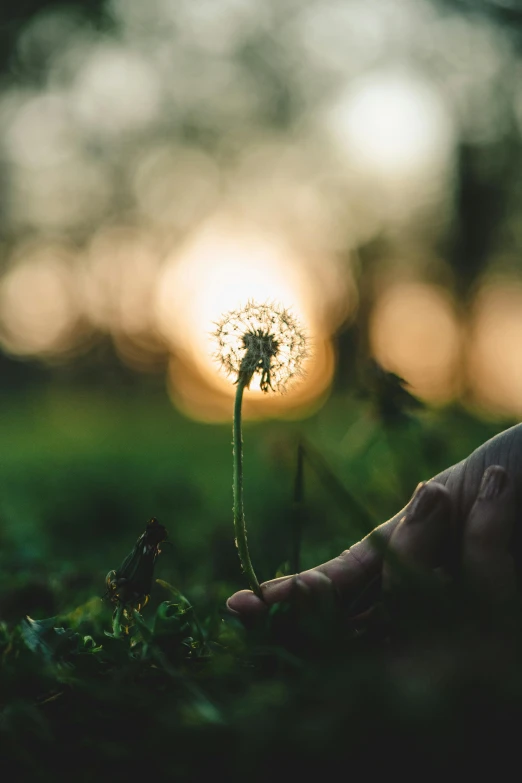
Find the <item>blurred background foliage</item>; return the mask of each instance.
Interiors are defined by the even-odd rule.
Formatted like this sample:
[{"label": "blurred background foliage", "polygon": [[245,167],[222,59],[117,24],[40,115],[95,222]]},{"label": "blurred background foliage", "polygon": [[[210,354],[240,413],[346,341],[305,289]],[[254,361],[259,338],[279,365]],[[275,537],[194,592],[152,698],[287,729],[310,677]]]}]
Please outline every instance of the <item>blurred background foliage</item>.
[{"label": "blurred background foliage", "polygon": [[[228,594],[244,586],[232,537],[231,444],[232,381],[220,376],[210,336],[220,315],[250,299],[279,301],[305,324],[313,348],[305,380],[281,397],[251,389],[245,398],[245,502],[252,558],[260,580],[332,558],[405,504],[417,483],[459,460],[522,413],[522,144],[522,2],[518,0],[115,0],[51,3],[40,0],[4,0],[0,14],[0,616],[2,764],[10,764],[9,779],[119,779],[141,761],[152,774],[200,780],[209,772],[264,781],[304,769],[324,775],[362,763],[367,777],[374,765],[436,766],[448,751],[465,759],[467,775],[478,752],[510,741],[520,724],[520,633],[511,646],[484,629],[482,616],[471,634],[459,606],[426,612],[421,591],[414,644],[394,648],[321,617],[312,634],[292,637],[292,619],[274,614],[275,637],[247,637],[223,609]],[[153,515],[166,525],[170,537],[157,562],[156,577],[180,588],[197,611],[198,623],[161,606],[175,591],[154,585],[136,655],[110,640],[111,607],[101,601],[108,570],[117,568]],[[168,630],[160,660],[149,638],[159,616]],[[302,495],[296,492],[299,447],[304,448]],[[199,632],[206,644],[191,647]]]},{"label": "blurred background foliage", "polygon": [[[421,0],[112,0],[86,3],[4,2],[0,26],[0,556],[9,587],[0,598],[6,618],[30,612],[42,617],[93,593],[154,514],[167,526],[172,546],[161,555],[158,576],[178,584],[208,607],[242,584],[231,533],[230,419],[234,386],[219,374],[209,336],[219,315],[251,298],[280,301],[304,321],[313,347],[306,379],[283,397],[252,390],[246,399],[246,501],[254,561],[262,579],[288,567],[297,441],[306,435],[347,490],[343,499],[309,467],[305,469],[306,519],[302,558],[304,567],[335,554],[406,501],[417,482],[459,459],[522,412],[521,142],[522,116],[522,4],[515,2],[449,2]],[[396,394],[369,359],[407,380],[410,393],[427,404],[399,426],[389,420],[389,399]]]}]

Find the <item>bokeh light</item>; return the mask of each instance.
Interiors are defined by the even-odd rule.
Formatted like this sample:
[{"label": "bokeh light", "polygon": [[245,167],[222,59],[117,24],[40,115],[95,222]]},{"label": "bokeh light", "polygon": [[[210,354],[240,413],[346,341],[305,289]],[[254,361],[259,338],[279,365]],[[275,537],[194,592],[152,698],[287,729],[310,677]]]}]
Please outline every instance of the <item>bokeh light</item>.
[{"label": "bokeh light", "polygon": [[[167,373],[172,400],[191,415],[208,419],[227,410],[233,390],[218,374],[207,338],[220,314],[251,299],[277,301],[293,310],[309,330],[314,348],[305,382],[281,399],[251,391],[248,412],[293,415],[325,397],[335,371],[333,339],[356,316],[361,286],[363,319],[378,361],[405,376],[425,399],[449,400],[474,383],[484,404],[517,410],[517,375],[506,369],[502,383],[513,390],[498,402],[477,369],[493,343],[480,324],[501,309],[479,295],[472,313],[463,305],[458,316],[451,292],[457,289],[453,275],[431,277],[424,259],[440,256],[457,270],[475,264],[460,251],[469,230],[466,182],[485,188],[497,170],[507,175],[515,168],[507,162],[521,122],[520,58],[514,35],[481,14],[472,15],[425,0],[349,0],[300,0],[288,7],[277,0],[179,0],[106,0],[97,17],[80,7],[46,7],[21,23],[0,88],[0,186],[4,243],[0,249],[0,315],[2,346],[11,354],[56,362],[108,336],[122,362],[133,369]],[[510,226],[497,241],[519,236],[519,198],[514,184],[509,195]],[[392,277],[372,289],[371,257],[374,247]],[[476,275],[488,258],[476,260]]]},{"label": "bokeh light", "polygon": [[344,89],[329,108],[325,116],[326,126],[330,132],[343,168],[356,194],[354,200],[367,204],[365,212],[373,215],[373,226],[370,217],[366,217],[375,234],[383,223],[410,222],[416,219],[420,211],[430,204],[439,205],[447,185],[455,142],[451,118],[440,92],[434,84],[405,69],[393,67],[382,70],[377,70],[359,77]]},{"label": "bokeh light", "polygon": [[371,319],[370,334],[373,351],[378,361],[387,369],[407,379],[412,388],[413,393],[427,400],[442,401],[450,399],[457,393],[459,380],[458,365],[461,335],[458,321],[453,304],[448,294],[439,287],[417,282],[403,282],[390,285],[378,298]]},{"label": "bokeh light", "polygon": [[485,408],[500,413],[522,415],[522,309],[522,282],[515,280],[486,280],[476,295],[473,305],[470,340],[469,371],[470,385],[475,401]]},{"label": "bokeh light", "polygon": [[452,145],[450,120],[441,100],[434,88],[411,74],[385,71],[366,75],[352,85],[334,106],[329,117],[333,133],[345,148],[352,164],[365,172],[376,173],[384,178],[401,178],[414,176],[420,179],[437,169],[445,160]]},{"label": "bokeh light", "polygon": [[53,243],[24,246],[19,248],[0,284],[0,341],[4,350],[19,355],[56,357],[70,352],[81,339],[86,330],[79,317],[77,281],[73,271],[75,253],[73,248]]},{"label": "bokeh light", "polygon": [[207,216],[216,205],[219,195],[219,169],[211,157],[200,150],[188,146],[178,147],[171,144],[164,144],[146,150],[137,160],[132,181],[132,186],[138,209],[144,218],[172,232],[181,232],[189,229]]},{"label": "bokeh light", "polygon": [[150,124],[159,109],[161,99],[159,84],[156,74],[143,56],[127,47],[106,41],[94,46],[78,71],[69,98],[72,110],[87,132],[97,135],[103,134],[116,135],[126,132],[140,130]]},{"label": "bokeh light", "polygon": [[159,266],[159,256],[152,237],[145,232],[123,226],[106,227],[95,235],[86,252],[81,272],[81,288],[84,295],[85,312],[91,322],[102,331],[136,333],[151,331],[154,322],[153,309],[154,282]]}]

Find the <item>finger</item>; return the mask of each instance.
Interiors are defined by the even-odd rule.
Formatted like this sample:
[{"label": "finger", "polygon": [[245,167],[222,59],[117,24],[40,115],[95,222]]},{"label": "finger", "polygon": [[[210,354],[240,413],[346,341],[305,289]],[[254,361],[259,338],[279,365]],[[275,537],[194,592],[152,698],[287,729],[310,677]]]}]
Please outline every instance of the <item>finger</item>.
[{"label": "finger", "polygon": [[[309,588],[312,593],[316,592],[323,583],[316,579],[316,574],[320,573],[327,578],[343,602],[349,601],[375,577],[379,574],[382,564],[383,550],[395,527],[399,520],[397,516],[377,528],[362,540],[343,552],[337,557],[312,569],[303,572],[298,576]],[[292,577],[286,577],[265,583],[261,586],[265,602],[269,605],[278,602],[292,600]]]},{"label": "finger", "polygon": [[269,581],[261,585],[264,601],[257,597],[252,591],[242,590],[232,595],[227,602],[227,608],[234,614],[264,616],[270,606],[282,600],[291,600],[296,593],[301,597],[303,592],[307,595],[321,595],[333,589],[332,581],[317,569],[312,569],[297,575],[290,575]]},{"label": "finger", "polygon": [[[318,589],[319,582],[313,581],[317,571],[328,578],[343,602],[350,602],[380,574],[383,561],[383,553],[395,530],[409,508],[409,504],[392,518],[379,526],[364,538],[342,553],[337,557],[299,575],[304,582],[309,585],[312,592]],[[292,575],[268,581],[261,585],[263,602],[250,591],[244,589],[228,598],[227,606],[232,613],[245,617],[251,614],[262,616],[270,606],[276,603],[291,600],[293,590]],[[429,482],[429,486],[437,487],[446,495],[446,490],[442,485]]]},{"label": "finger", "polygon": [[484,471],[488,466],[499,465],[507,470],[513,481],[518,504],[522,504],[522,424],[518,424],[500,433],[480,446],[466,458],[434,477],[433,481],[443,484],[449,489],[454,505],[455,514],[457,519],[466,520],[476,499]]},{"label": "finger", "polygon": [[242,590],[232,595],[227,601],[226,605],[229,612],[233,615],[243,618],[248,617],[254,620],[264,617],[268,610],[268,606],[250,590]]},{"label": "finger", "polygon": [[323,613],[332,609],[334,604],[335,596],[335,589],[331,580],[319,570],[310,570],[294,577],[295,599],[292,595],[293,602],[296,602],[301,610],[305,612],[315,611]]},{"label": "finger", "polygon": [[[312,569],[302,572],[299,576],[312,595],[325,589],[325,585],[331,586],[342,599],[351,600],[381,572],[383,550],[405,510],[404,509],[394,517],[378,527],[367,536],[337,557]],[[232,595],[227,602],[227,608],[231,613],[243,620],[254,620],[265,616],[269,607],[276,603],[293,600],[294,587],[292,575],[265,582],[261,586],[263,601],[248,590],[242,590]],[[328,579],[325,583],[323,576]]]},{"label": "finger", "polygon": [[[276,583],[276,588],[282,581],[286,584],[285,590],[286,600],[303,608],[305,604],[310,607],[315,606],[325,605],[333,598],[334,590],[331,580],[318,570],[311,570],[299,575],[283,577],[266,584],[272,586]],[[227,609],[233,615],[245,619],[252,623],[266,616],[270,605],[277,601],[265,602],[258,598],[252,591],[242,590],[231,596],[227,602]],[[271,592],[270,599],[275,595]]]},{"label": "finger", "polygon": [[515,488],[506,471],[499,464],[487,468],[483,476],[478,495],[465,524],[463,540],[463,570],[471,585],[484,596],[495,602],[502,601],[516,594],[516,580],[514,559],[509,550],[516,516]]},{"label": "finger", "polygon": [[[522,477],[522,423],[501,433],[480,446],[466,459],[435,476],[430,483],[446,486],[450,493],[456,518],[465,519],[476,497],[481,475],[486,465],[501,463],[506,466],[513,476]],[[382,547],[389,539],[407,510],[403,509],[396,515],[338,557],[316,568],[329,577],[339,594],[350,600],[380,573],[382,562]],[[248,591],[241,591],[230,598],[228,604],[231,611],[245,618],[251,613],[263,614],[268,606],[280,601],[288,600],[291,593],[290,576],[262,584],[264,603]],[[518,501],[522,502],[522,484]]]},{"label": "finger", "polygon": [[398,587],[414,573],[419,574],[431,573],[433,569],[441,564],[442,555],[450,527],[451,511],[451,502],[448,490],[440,484],[431,482],[419,485],[402,519],[396,527],[390,540],[389,548],[390,552],[383,565],[383,590],[389,591]]}]

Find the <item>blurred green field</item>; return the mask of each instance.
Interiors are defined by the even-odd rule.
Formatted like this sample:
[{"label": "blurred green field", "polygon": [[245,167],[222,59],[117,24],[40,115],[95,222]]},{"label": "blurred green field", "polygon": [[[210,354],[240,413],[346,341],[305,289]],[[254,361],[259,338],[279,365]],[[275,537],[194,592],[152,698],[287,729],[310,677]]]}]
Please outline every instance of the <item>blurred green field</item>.
[{"label": "blurred green field", "polygon": [[[0,529],[2,573],[22,582],[24,573],[72,580],[81,590],[60,597],[68,609],[88,591],[101,592],[105,573],[116,566],[153,515],[167,526],[171,546],[165,546],[158,565],[158,577],[174,582],[202,602],[223,600],[228,591],[244,587],[233,542],[231,472],[231,425],[197,424],[176,413],[163,390],[84,390],[49,387],[44,391],[2,399],[2,436],[0,442]],[[486,423],[461,410],[422,411],[408,427],[391,429],[378,420],[371,404],[353,397],[338,396],[330,398],[324,407],[302,422],[266,421],[246,424],[244,435],[246,512],[253,559],[261,579],[272,578],[289,558],[292,544],[292,505],[298,437],[305,437],[319,452],[353,499],[368,512],[364,519],[340,500],[309,466],[305,466],[304,485],[306,525],[303,532],[302,567],[308,567],[336,555],[367,531],[371,519],[376,525],[393,514],[407,501],[417,483],[459,460],[502,428],[498,423]],[[19,606],[22,614],[49,610],[51,605],[37,606],[30,603]]]},{"label": "blurred green field", "polygon": [[[12,780],[112,779],[133,773],[137,760],[159,779],[200,780],[209,775],[258,781],[306,772],[332,774],[348,751],[354,769],[386,767],[404,733],[410,738],[409,758],[416,762],[441,750],[467,760],[471,746],[458,738],[457,726],[463,722],[487,733],[491,747],[519,719],[522,682],[516,658],[493,669],[483,665],[489,654],[503,661],[504,647],[480,635],[461,622],[462,609],[413,589],[423,609],[413,615],[416,643],[392,648],[378,625],[363,634],[339,621],[330,609],[294,616],[281,606],[271,613],[265,626],[246,632],[224,611],[227,595],[245,586],[234,546],[231,507],[231,426],[197,424],[176,413],[160,389],[89,391],[51,385],[29,394],[3,397],[0,454],[0,734],[5,742],[0,768],[18,770]],[[288,571],[296,520],[293,494],[299,438],[320,455],[322,470],[315,472],[305,460],[301,563],[302,569],[334,556],[405,503],[417,483],[465,456],[505,425],[481,421],[462,409],[424,410],[401,424],[384,424],[369,401],[337,394],[306,420],[249,422],[245,428],[245,502],[252,558],[260,580]],[[176,588],[154,583],[151,598],[128,640],[110,637],[112,607],[102,600],[107,572],[119,565],[153,515],[167,526],[170,545],[163,545],[154,576]],[[383,753],[374,755],[374,741]]]}]

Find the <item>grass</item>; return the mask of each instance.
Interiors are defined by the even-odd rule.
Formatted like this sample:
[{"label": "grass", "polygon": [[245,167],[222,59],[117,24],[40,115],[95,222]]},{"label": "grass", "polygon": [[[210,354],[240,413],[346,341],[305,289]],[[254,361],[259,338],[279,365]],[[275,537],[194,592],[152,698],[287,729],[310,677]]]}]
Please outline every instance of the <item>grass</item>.
[{"label": "grass", "polygon": [[[137,771],[166,780],[200,780],[209,776],[256,781],[303,774],[328,776],[340,765],[374,771],[407,754],[410,764],[430,762],[430,769],[451,755],[469,760],[486,735],[490,749],[508,741],[522,711],[519,621],[491,615],[468,606],[466,596],[441,594],[424,585],[412,585],[417,600],[403,608],[397,622],[386,605],[355,627],[334,604],[277,606],[261,626],[246,630],[224,610],[227,596],[245,586],[233,542],[230,444],[231,426],[196,425],[175,413],[161,392],[127,395],[52,389],[20,398],[3,398],[0,452],[0,762],[13,780],[120,779]],[[339,554],[375,522],[383,521],[406,502],[417,483],[463,457],[502,427],[457,409],[425,413],[390,435],[362,401],[338,396],[304,423],[264,422],[245,426],[245,489],[251,556],[262,580],[284,571],[295,554],[296,520],[294,498],[298,442],[308,443],[312,458],[304,459],[299,521],[302,569]],[[122,639],[112,637],[112,607],[102,600],[107,572],[119,566],[153,515],[167,527],[170,543],[158,558],[150,601]]]}]

